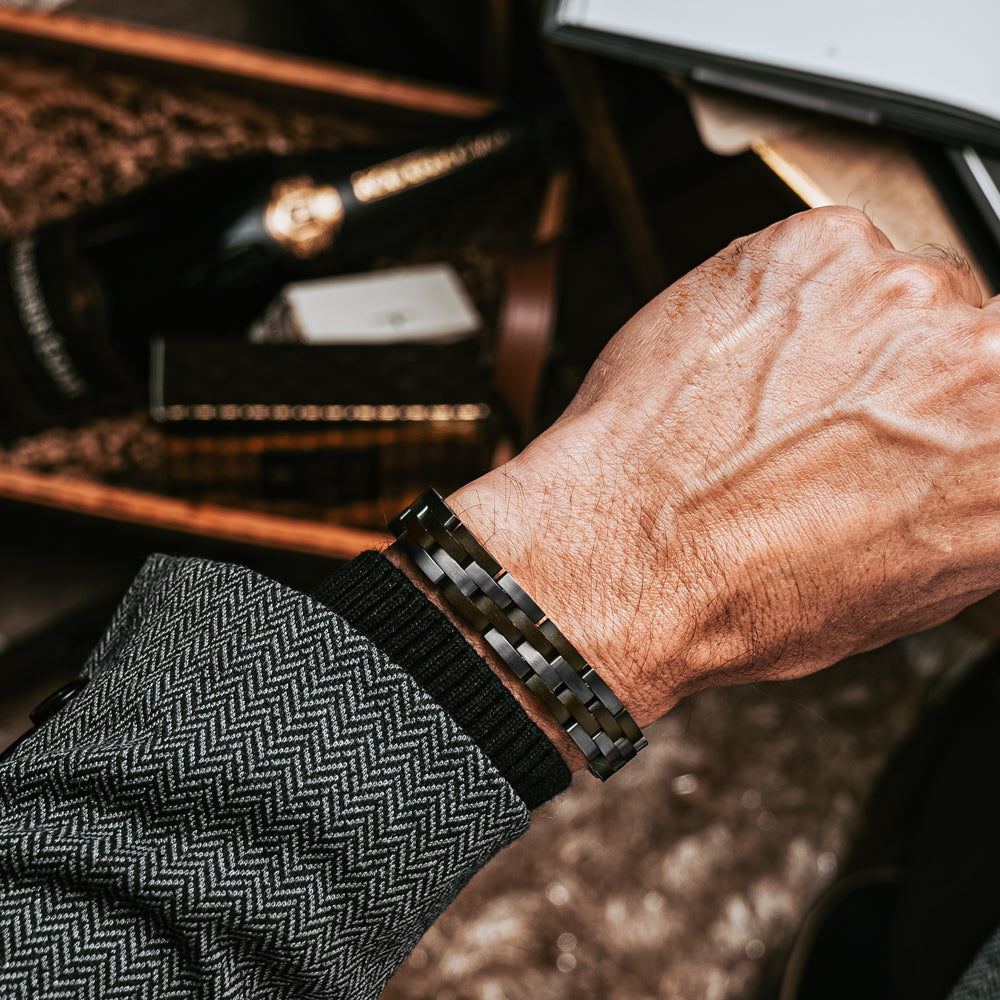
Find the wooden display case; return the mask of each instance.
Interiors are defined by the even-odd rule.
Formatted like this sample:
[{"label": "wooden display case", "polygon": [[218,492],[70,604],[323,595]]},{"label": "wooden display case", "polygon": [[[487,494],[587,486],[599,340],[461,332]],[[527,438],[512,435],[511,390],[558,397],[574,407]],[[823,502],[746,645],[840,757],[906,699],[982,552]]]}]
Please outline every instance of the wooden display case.
[{"label": "wooden display case", "polygon": [[[34,196],[28,177],[0,179],[13,207],[0,222],[3,238],[19,235],[47,219],[134,186],[153,176],[203,158],[263,150],[290,151],[340,136],[358,142],[386,133],[394,137],[419,136],[434,122],[473,120],[498,109],[503,102],[488,94],[234,44],[113,21],[0,7],[0,74],[8,81],[6,108],[26,134],[7,131],[8,162],[20,157],[28,161],[27,173],[47,178]],[[324,516],[295,516],[168,495],[148,487],[149,475],[130,476],[126,459],[101,461],[115,468],[87,471],[86,450],[115,450],[107,441],[123,439],[130,449],[141,417],[131,416],[119,431],[101,422],[95,446],[86,442],[85,431],[48,432],[0,451],[0,498],[96,518],[236,543],[344,558],[385,541],[382,531],[346,526]],[[502,260],[485,267],[493,295],[484,310],[494,321],[501,311]],[[72,183],[53,181],[71,147],[87,165]],[[42,134],[51,147],[48,159],[30,150]],[[120,147],[113,154],[99,148],[105,133]]]}]

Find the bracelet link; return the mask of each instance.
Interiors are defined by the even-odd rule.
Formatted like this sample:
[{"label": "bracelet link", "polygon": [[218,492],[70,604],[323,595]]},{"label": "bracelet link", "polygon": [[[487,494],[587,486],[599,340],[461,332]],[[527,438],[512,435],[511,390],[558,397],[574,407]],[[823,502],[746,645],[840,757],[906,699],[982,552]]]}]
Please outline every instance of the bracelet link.
[{"label": "bracelet link", "polygon": [[480,633],[505,664],[572,738],[587,759],[589,770],[603,781],[622,768],[648,743],[620,700],[518,583],[475,538],[435,490],[429,489],[390,522],[390,528],[415,565],[475,632]]}]

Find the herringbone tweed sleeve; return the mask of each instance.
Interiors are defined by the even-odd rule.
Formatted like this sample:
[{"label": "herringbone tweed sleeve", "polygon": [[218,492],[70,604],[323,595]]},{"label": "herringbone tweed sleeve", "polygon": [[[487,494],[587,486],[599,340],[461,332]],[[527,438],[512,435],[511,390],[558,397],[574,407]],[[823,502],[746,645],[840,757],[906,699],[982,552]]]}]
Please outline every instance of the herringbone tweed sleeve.
[{"label": "herringbone tweed sleeve", "polygon": [[393,970],[472,874],[528,827],[527,808],[476,745],[409,676],[337,615],[289,589],[240,567],[156,556],[143,568],[86,668],[92,681],[69,705],[0,766],[0,999],[71,998],[376,998]]}]

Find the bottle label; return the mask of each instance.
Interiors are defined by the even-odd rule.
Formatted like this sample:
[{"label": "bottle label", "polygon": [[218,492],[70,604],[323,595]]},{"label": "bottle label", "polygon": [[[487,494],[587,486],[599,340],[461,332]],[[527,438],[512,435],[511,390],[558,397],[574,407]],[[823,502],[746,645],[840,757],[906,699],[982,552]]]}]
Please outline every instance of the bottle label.
[{"label": "bottle label", "polygon": [[44,297],[38,272],[34,238],[27,238],[13,243],[10,254],[10,282],[19,314],[28,338],[31,349],[41,366],[61,393],[68,399],[78,399],[86,394],[87,386],[71,359],[64,337],[57,330]]},{"label": "bottle label", "polygon": [[384,269],[371,273],[288,283],[270,307],[250,330],[250,340],[255,343],[354,344],[447,343],[471,337],[482,329],[482,320],[455,270],[450,265],[441,263]]},{"label": "bottle label", "polygon": [[447,175],[471,163],[485,158],[502,150],[510,143],[512,136],[510,128],[499,128],[494,131],[468,137],[444,148],[431,148],[415,151],[352,174],[350,180],[354,196],[360,203],[369,203],[401,192]]},{"label": "bottle label", "polygon": [[270,237],[298,258],[306,259],[328,250],[333,244],[343,222],[344,210],[341,198],[336,188],[328,185],[319,185],[310,177],[302,176],[281,181],[274,185],[270,202],[265,212],[264,225]]}]

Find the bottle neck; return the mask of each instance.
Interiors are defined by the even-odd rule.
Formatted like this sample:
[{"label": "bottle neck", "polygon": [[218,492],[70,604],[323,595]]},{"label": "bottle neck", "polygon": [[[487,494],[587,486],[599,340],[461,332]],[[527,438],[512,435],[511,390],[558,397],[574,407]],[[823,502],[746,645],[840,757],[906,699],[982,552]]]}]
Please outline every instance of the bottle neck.
[{"label": "bottle neck", "polygon": [[[275,182],[263,216],[263,228],[267,236],[296,259],[304,261],[332,254],[347,259],[378,251],[387,238],[396,239],[420,225],[421,217],[413,213],[455,200],[462,189],[474,184],[482,176],[508,163],[529,146],[530,128],[514,118],[492,120],[455,138],[399,154],[328,179],[305,173]],[[248,218],[239,223],[248,238],[258,224]]]}]

